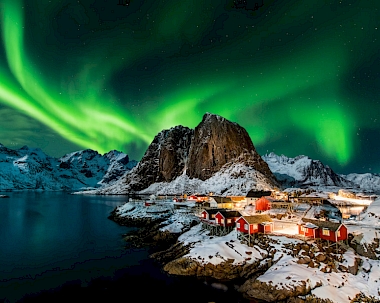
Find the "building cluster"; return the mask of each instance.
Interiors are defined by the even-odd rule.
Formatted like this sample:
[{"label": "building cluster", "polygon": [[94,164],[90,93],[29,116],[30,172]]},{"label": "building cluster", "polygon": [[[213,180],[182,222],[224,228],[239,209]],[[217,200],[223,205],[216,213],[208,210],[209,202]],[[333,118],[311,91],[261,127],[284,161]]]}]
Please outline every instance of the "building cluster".
[{"label": "building cluster", "polygon": [[[257,234],[271,234],[274,230],[274,221],[266,211],[277,207],[281,208],[292,209],[288,204],[293,204],[289,201],[276,199],[270,192],[255,192],[251,191],[246,197],[226,197],[215,197],[211,196],[208,200],[205,200],[198,204],[201,206],[200,217],[203,228],[210,230],[211,234],[217,236],[222,236],[236,229],[239,240],[246,242],[249,246],[253,242]],[[336,242],[347,241],[348,235],[347,228],[344,224],[331,221],[303,218],[298,222],[293,224],[298,224],[298,234],[299,238],[320,239],[330,242]],[[247,206],[252,206],[255,210],[254,214],[248,215],[242,210]],[[277,232],[281,233],[281,224],[279,224]]]}]

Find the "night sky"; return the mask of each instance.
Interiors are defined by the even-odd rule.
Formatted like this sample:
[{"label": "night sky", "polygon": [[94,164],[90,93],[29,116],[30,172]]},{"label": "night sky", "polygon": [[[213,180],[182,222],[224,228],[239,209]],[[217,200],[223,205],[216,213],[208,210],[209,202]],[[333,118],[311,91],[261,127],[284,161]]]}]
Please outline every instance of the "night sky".
[{"label": "night sky", "polygon": [[[218,114],[246,128],[259,154],[273,152],[291,157],[303,154],[327,164],[338,173],[365,172],[380,173],[379,149],[380,145],[380,0],[336,0],[332,1],[314,0],[258,0],[241,4],[226,0],[130,0],[128,5],[118,5],[119,0],[89,0],[77,1],[55,0],[1,0],[0,8],[2,43],[0,54],[0,142],[9,148],[38,147],[51,156],[59,157],[69,152],[90,148],[102,153],[115,149],[127,153],[132,159],[139,160],[158,131],[179,125],[195,128],[206,112]],[[262,6],[255,10],[252,2],[258,2]]]}]

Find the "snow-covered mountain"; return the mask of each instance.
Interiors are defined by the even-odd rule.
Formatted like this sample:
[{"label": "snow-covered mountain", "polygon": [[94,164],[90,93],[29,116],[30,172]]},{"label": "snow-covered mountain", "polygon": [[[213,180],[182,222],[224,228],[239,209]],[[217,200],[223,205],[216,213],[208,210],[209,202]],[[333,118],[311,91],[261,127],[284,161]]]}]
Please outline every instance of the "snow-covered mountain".
[{"label": "snow-covered mountain", "polygon": [[77,190],[92,187],[100,187],[106,185],[112,184],[126,172],[130,170],[138,164],[135,160],[129,161],[129,156],[118,151],[111,151],[107,154],[101,155],[92,150],[84,150],[71,153],[57,159],[46,155],[40,148],[30,148],[25,146],[17,150],[9,149],[0,143],[0,190],[27,189],[54,190]]},{"label": "snow-covered mountain", "polygon": [[244,195],[252,189],[268,190],[280,186],[266,163],[257,152],[246,130],[239,125],[215,114],[206,113],[200,123],[194,130],[181,126],[172,127],[157,134],[137,166],[113,185],[88,193],[101,194],[151,193],[160,194],[181,194],[187,192],[195,192],[207,194],[211,192],[221,195]]},{"label": "snow-covered mountain", "polygon": [[262,157],[281,184],[285,186],[303,187],[304,186],[335,186],[347,188],[357,187],[353,182],[337,174],[328,166],[317,160],[310,159],[309,157],[302,155],[293,158],[289,158],[283,155],[277,155],[273,153],[263,155]]},{"label": "snow-covered mountain", "polygon": [[366,173],[358,174],[360,173],[350,173],[352,174],[344,175],[340,175],[344,178],[354,183],[361,189],[367,191],[380,193],[380,175],[378,174]]},{"label": "snow-covered mountain", "polygon": [[[190,178],[185,172],[170,182],[157,182],[152,184],[146,189],[139,191],[139,194],[143,194],[168,195],[173,194],[173,195],[185,193],[189,194],[193,193],[208,194],[211,192],[215,195],[227,196],[246,195],[251,189],[264,190],[270,190],[273,188],[268,183],[268,178],[264,175],[253,168],[240,163],[235,163],[231,165],[226,165],[209,179],[203,180],[196,178]],[[125,194],[129,192],[129,188],[125,186],[122,177],[120,180],[111,186],[99,189],[97,193],[106,194],[112,194],[116,193],[121,194]],[[126,174],[123,178],[127,176],[132,174]]]}]

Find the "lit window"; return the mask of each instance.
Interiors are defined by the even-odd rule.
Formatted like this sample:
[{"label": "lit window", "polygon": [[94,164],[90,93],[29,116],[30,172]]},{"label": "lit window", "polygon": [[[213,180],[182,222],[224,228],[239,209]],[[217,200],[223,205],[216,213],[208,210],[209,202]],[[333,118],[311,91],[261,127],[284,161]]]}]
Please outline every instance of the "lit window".
[{"label": "lit window", "polygon": [[340,230],[337,231],[337,236],[340,237]]},{"label": "lit window", "polygon": [[220,219],[220,223],[223,224],[224,224],[224,219]]},{"label": "lit window", "polygon": [[213,219],[215,219],[215,214],[212,214],[211,217]]},{"label": "lit window", "polygon": [[323,229],[322,232],[323,235],[328,236],[330,235],[330,231],[327,229]]},{"label": "lit window", "polygon": [[258,229],[258,225],[256,224],[254,224],[253,227],[253,229]]},{"label": "lit window", "polygon": [[301,232],[305,232],[306,230],[304,226],[301,226]]},{"label": "lit window", "polygon": [[244,227],[245,230],[248,230],[248,224],[245,224]]},{"label": "lit window", "polygon": [[227,223],[229,224],[233,222],[232,221],[231,219],[227,219]]}]

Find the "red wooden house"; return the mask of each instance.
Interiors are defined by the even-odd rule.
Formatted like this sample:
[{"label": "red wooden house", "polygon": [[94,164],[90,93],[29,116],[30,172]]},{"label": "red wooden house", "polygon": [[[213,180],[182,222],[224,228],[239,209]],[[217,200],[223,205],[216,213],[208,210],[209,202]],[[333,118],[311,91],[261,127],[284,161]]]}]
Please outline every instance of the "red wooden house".
[{"label": "red wooden house", "polygon": [[305,236],[305,237],[316,238],[318,235],[318,226],[312,223],[308,222],[307,223],[301,222],[303,223],[298,224],[298,230],[299,234]]},{"label": "red wooden house", "polygon": [[196,202],[201,203],[209,200],[209,196],[208,195],[200,194],[195,195],[194,193],[194,195],[190,195],[187,197],[187,201],[190,202]]},{"label": "red wooden house", "polygon": [[215,216],[219,211],[223,211],[223,209],[219,208],[212,208],[208,209],[204,209],[201,213],[201,220],[205,221],[210,221],[215,222]]},{"label": "red wooden house", "polygon": [[242,216],[236,220],[236,227],[239,232],[247,234],[254,234],[259,232],[264,233],[269,233],[273,231],[273,222],[269,215],[265,214],[256,214],[258,215],[246,216]]},{"label": "red wooden house", "polygon": [[226,227],[233,226],[234,228],[236,220],[241,216],[240,212],[236,211],[226,210],[219,210],[215,215],[215,220],[218,225]]},{"label": "red wooden house", "polygon": [[[306,223],[299,226],[299,233],[302,235],[311,236],[310,226],[314,231],[311,237],[318,238],[333,242],[343,241],[348,239],[348,232],[347,228],[343,223],[339,223],[328,221],[323,221],[312,219],[308,219],[304,218],[303,221]],[[312,226],[312,225],[316,226],[316,228]],[[302,231],[302,225],[304,229]]]},{"label": "red wooden house", "polygon": [[255,207],[256,211],[266,211],[270,209],[271,209],[271,197],[260,197],[255,203]]}]

